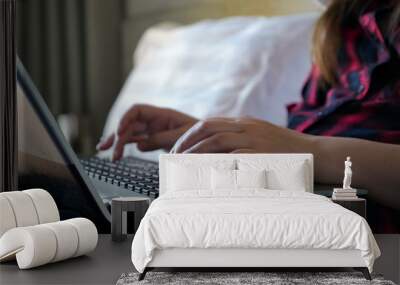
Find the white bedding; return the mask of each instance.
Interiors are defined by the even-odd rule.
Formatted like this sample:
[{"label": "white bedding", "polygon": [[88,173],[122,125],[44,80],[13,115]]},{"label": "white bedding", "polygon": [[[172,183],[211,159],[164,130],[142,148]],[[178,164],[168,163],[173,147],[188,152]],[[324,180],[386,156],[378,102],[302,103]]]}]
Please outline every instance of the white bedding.
[{"label": "white bedding", "polygon": [[381,254],[367,222],[360,216],[332,202],[325,197],[305,192],[291,191],[275,191],[248,189],[227,197],[198,196],[197,191],[188,191],[177,193],[168,193],[154,201],[142,221],[134,238],[132,246],[132,261],[136,269],[141,273],[152,258],[155,249],[175,248],[269,248],[280,249],[284,248],[293,249],[356,249],[361,251],[361,255],[370,271],[372,271],[374,260]]}]

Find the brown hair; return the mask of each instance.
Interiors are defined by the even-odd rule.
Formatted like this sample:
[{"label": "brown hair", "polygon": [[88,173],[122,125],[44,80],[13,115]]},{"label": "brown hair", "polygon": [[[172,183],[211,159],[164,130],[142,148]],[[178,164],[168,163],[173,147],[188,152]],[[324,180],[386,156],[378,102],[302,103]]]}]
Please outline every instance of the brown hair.
[{"label": "brown hair", "polygon": [[333,84],[337,83],[338,52],[342,44],[342,36],[341,32],[343,23],[349,20],[358,18],[362,12],[366,10],[371,5],[384,5],[390,9],[390,15],[384,25],[383,32],[386,36],[390,37],[399,26],[400,20],[400,0],[395,0],[379,1],[373,0],[332,0],[331,3],[318,21],[315,28],[313,37],[312,48],[313,58],[314,62],[319,69],[325,82],[329,84]]}]

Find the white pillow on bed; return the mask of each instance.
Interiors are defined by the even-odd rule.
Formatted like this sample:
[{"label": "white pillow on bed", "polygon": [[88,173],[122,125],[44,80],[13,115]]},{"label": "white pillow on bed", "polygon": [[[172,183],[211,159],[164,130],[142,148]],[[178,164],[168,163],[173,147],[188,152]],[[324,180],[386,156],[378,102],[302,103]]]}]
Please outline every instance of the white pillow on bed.
[{"label": "white pillow on bed", "polygon": [[168,191],[185,191],[195,189],[210,189],[210,173],[211,167],[205,167],[193,166],[189,167],[180,164],[170,163],[168,167],[168,171],[167,186]]},{"label": "white pillow on bed", "polygon": [[211,187],[214,191],[223,190],[228,190],[232,191],[235,190],[239,190],[242,188],[250,189],[248,188],[267,188],[267,183],[266,170],[252,170],[248,171],[244,170],[215,169],[214,169],[214,167],[211,171]]},{"label": "white pillow on bed", "polygon": [[[109,114],[103,135],[109,135],[115,131],[122,116],[133,104],[142,103],[175,109],[192,115],[200,119],[216,116],[251,116],[284,126],[287,122],[286,104],[301,100],[301,89],[311,67],[310,52],[310,39],[314,24],[319,15],[317,12],[296,15],[273,17],[236,17],[214,20],[207,20],[186,26],[168,27],[160,25],[147,30],[140,41],[134,57],[135,64]],[[141,154],[133,144],[125,148],[125,155],[141,155],[145,158],[157,160],[159,152]],[[111,155],[105,151],[104,156]]]},{"label": "white pillow on bed", "polygon": [[236,170],[237,187],[240,188],[267,188],[267,172],[265,169],[259,170],[251,170],[249,171],[245,170],[239,170]]},{"label": "white pillow on bed", "polygon": [[226,161],[222,160],[211,163],[206,160],[205,161],[201,161],[181,160],[183,161],[170,162],[166,165],[167,173],[167,177],[166,181],[167,185],[167,191],[179,191],[202,190],[211,190],[211,177],[212,169],[229,171],[235,169],[235,161]]},{"label": "white pillow on bed", "polygon": [[237,161],[238,169],[241,170],[253,171],[260,170],[266,170],[266,176],[267,188],[273,190],[303,191],[307,191],[309,182],[308,179],[308,174],[309,170],[308,165],[305,161],[283,160],[270,161],[260,160],[252,160],[238,159]]}]

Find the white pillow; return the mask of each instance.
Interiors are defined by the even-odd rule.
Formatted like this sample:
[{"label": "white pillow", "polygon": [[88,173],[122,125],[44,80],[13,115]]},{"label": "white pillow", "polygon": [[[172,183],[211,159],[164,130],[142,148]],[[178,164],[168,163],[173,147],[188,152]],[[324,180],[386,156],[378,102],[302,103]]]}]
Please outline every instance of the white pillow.
[{"label": "white pillow", "polygon": [[174,162],[169,161],[166,166],[167,174],[166,182],[167,188],[166,186],[167,191],[176,191],[199,190],[211,190],[211,169],[225,169],[227,170],[235,168],[235,161],[231,160],[231,161],[220,160],[214,161],[211,163],[206,159],[197,161],[188,159],[186,160],[178,160]]},{"label": "white pillow", "polygon": [[261,170],[265,169],[267,176],[267,188],[273,190],[303,191],[306,191],[309,187],[308,175],[310,170],[309,171],[308,165],[305,160],[300,161],[294,160],[271,160],[267,161],[261,160],[252,160],[238,159],[237,163],[239,170]]},{"label": "white pillow", "polygon": [[195,189],[196,190],[202,190],[211,188],[210,180],[210,175],[211,167],[200,166],[191,166],[189,167],[181,164],[169,163],[167,171],[168,175],[167,180],[167,191],[186,191]]},{"label": "white pillow", "polygon": [[[301,101],[301,89],[311,67],[310,52],[310,40],[314,24],[319,15],[317,12],[304,14],[275,17],[235,17],[216,20],[208,20],[186,26],[172,28],[159,25],[146,31],[139,43],[135,55],[135,67],[131,72],[109,114],[103,135],[108,135],[115,131],[122,116],[133,104],[144,103],[175,109],[202,119],[214,116],[249,116],[265,120],[283,126],[287,123],[287,103]],[[125,155],[138,155],[137,149],[132,145],[125,148]],[[145,153],[144,158],[158,157],[158,153],[151,155]],[[110,155],[106,152],[104,156]]]},{"label": "white pillow", "polygon": [[211,173],[211,186],[212,190],[225,190],[229,191],[236,190],[237,186],[236,179],[236,170],[222,169],[218,169],[212,168]]},{"label": "white pillow", "polygon": [[267,188],[267,171],[264,169],[260,170],[236,170],[236,175],[237,187],[240,188]]},{"label": "white pillow", "polygon": [[236,170],[216,169],[212,168],[211,173],[212,189],[215,191],[221,190],[230,191],[239,190],[242,188],[267,188],[267,179],[265,170],[253,170],[249,171],[243,170]]}]

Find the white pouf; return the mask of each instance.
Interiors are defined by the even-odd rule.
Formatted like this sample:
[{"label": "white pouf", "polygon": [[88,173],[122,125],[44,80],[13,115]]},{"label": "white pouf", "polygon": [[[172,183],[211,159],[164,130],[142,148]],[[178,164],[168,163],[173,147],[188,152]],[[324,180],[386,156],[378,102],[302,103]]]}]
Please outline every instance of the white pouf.
[{"label": "white pouf", "polygon": [[23,191],[16,191],[0,193],[0,262],[16,259],[20,269],[26,269],[83,255],[95,249],[98,241],[98,235],[96,227],[90,220],[83,218],[77,218],[61,221],[58,209],[54,200],[50,194],[46,191],[41,189],[30,189]]},{"label": "white pouf", "polygon": [[98,239],[97,230],[95,226],[90,220],[81,218],[66,220],[48,224],[44,224],[26,227],[20,227],[14,228],[6,232],[0,239],[0,261],[10,260],[15,256],[20,269],[27,269],[39,266],[45,264],[83,255],[91,251],[96,247]]}]

